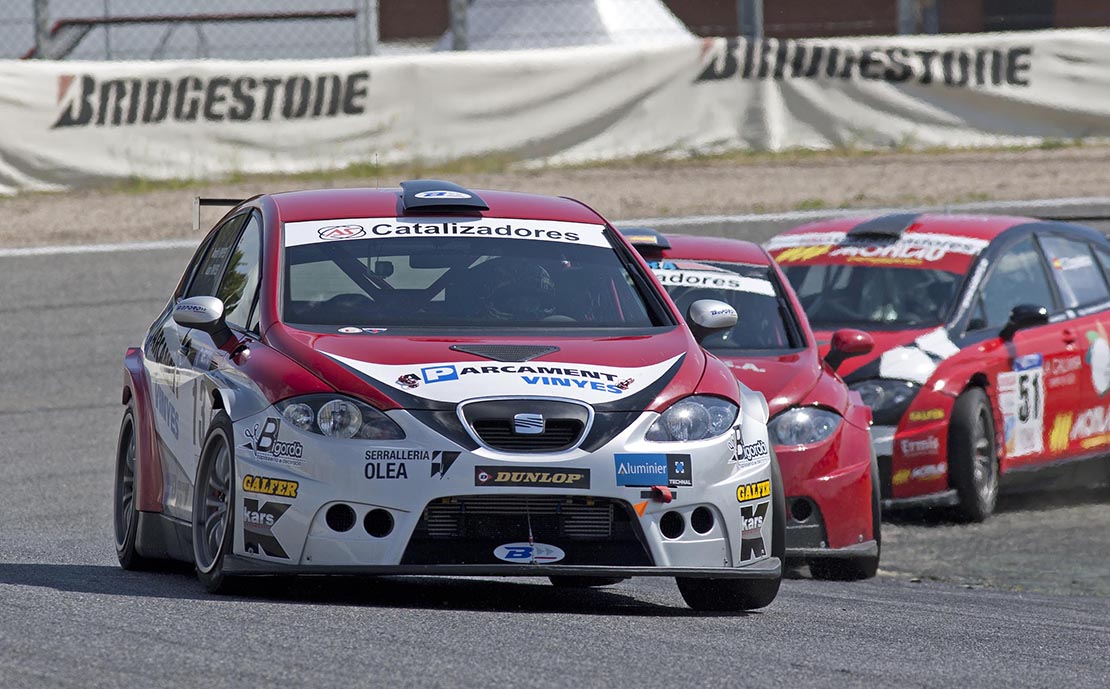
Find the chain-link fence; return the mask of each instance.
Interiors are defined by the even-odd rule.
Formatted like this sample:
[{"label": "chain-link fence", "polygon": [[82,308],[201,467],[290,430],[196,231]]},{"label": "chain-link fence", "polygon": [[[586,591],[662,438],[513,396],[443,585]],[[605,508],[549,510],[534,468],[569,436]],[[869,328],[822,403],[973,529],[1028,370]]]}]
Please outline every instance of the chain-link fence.
[{"label": "chain-link fence", "polygon": [[804,37],[993,31],[1110,24],[1110,2],[1090,0],[858,0],[834,3],[799,0],[5,0],[0,3],[0,59],[29,56],[38,42],[43,45],[37,56],[55,59],[172,59],[176,58],[295,59],[458,49],[517,49],[612,43],[648,43],[702,36],[735,36]]}]

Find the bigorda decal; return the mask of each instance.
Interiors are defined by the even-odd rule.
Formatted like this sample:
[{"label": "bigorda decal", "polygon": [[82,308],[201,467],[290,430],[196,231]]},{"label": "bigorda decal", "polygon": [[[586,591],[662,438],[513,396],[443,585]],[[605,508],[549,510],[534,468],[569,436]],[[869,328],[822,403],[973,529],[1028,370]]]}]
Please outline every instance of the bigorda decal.
[{"label": "bigorda decal", "polygon": [[770,454],[768,446],[766,442],[762,440],[756,440],[742,446],[742,451],[730,462],[753,462],[765,460],[769,458]]},{"label": "bigorda decal", "polygon": [[682,355],[651,365],[635,368],[620,368],[577,363],[549,362],[509,363],[449,362],[408,365],[376,364],[325,352],[331,358],[375,380],[422,398],[444,402],[457,402],[467,399],[491,395],[539,395],[571,398],[589,403],[603,403],[636,393],[649,387],[679,361]]},{"label": "bigorda decal", "polygon": [[507,562],[519,564],[547,564],[557,562],[565,558],[565,552],[557,546],[541,543],[516,542],[500,545],[492,552],[497,559]]},{"label": "bigorda decal", "polygon": [[1086,360],[1091,370],[1092,384],[1100,396],[1104,396],[1110,389],[1110,345],[1104,328],[1100,322],[1095,330],[1087,331],[1086,335],[1089,345],[1086,355]]},{"label": "bigorda decal", "polygon": [[1015,457],[1043,452],[1044,410],[1045,393],[1043,355],[1036,353],[1015,358],[1012,371],[999,373],[997,377],[998,400],[1004,426],[1005,449],[1008,456]]},{"label": "bigorda decal", "polygon": [[614,461],[616,482],[617,486],[640,487],[667,486],[671,487],[692,486],[692,463],[689,455],[679,454],[647,453],[615,454]]},{"label": "bigorda decal", "polygon": [[296,498],[299,485],[298,481],[287,480],[246,474],[242,482],[242,489],[247,492],[283,497]]},{"label": "bigorda decal", "polygon": [[604,226],[595,224],[544,220],[532,220],[501,218],[483,218],[471,219],[456,217],[433,217],[401,218],[355,218],[338,220],[291,222],[284,225],[285,247],[340,240],[404,237],[426,237],[432,240],[447,237],[457,237],[481,239],[510,239],[555,242],[604,247],[612,246],[604,235]]},{"label": "bigorda decal", "polygon": [[288,465],[299,466],[304,464],[303,453],[303,445],[298,441],[282,441],[278,439],[281,427],[281,418],[268,417],[260,427],[257,423],[250,427],[246,428],[243,432],[248,441],[240,447],[251,450],[256,458]]},{"label": "bigorda decal", "polygon": [[763,498],[769,498],[771,495],[771,481],[766,479],[761,481],[753,483],[739,485],[737,489],[737,501],[742,503]]},{"label": "bigorda decal", "polygon": [[765,501],[759,503],[740,506],[741,518],[741,547],[740,558],[742,562],[766,556],[766,548],[762,533],[762,528],[765,522],[770,502]]},{"label": "bigorda decal", "polygon": [[475,485],[483,487],[498,487],[502,486],[521,487],[551,487],[581,489],[588,489],[590,485],[590,469],[553,469],[541,467],[531,467],[475,466]]},{"label": "bigorda decal", "polygon": [[247,553],[256,554],[264,554],[271,557],[286,559],[290,557],[271,531],[291,505],[284,503],[263,501],[246,498],[243,503],[243,510],[244,546]]}]

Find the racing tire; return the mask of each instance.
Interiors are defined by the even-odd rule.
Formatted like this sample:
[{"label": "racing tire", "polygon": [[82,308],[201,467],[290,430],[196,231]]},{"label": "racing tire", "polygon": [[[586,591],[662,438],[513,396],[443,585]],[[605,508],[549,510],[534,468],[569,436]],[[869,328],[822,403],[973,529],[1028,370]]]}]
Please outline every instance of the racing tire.
[{"label": "racing tire", "polygon": [[137,550],[138,511],[136,506],[137,490],[136,486],[137,472],[137,440],[134,408],[130,403],[124,413],[117,446],[113,500],[113,521],[117,558],[123,570],[136,571],[152,569],[158,561],[142,556]]},{"label": "racing tire", "polygon": [[580,576],[564,575],[553,575],[548,578],[552,585],[558,588],[568,588],[575,589],[599,587],[613,585],[627,580],[627,577]]},{"label": "racing tire", "polygon": [[814,559],[809,562],[810,572],[814,579],[838,581],[856,581],[872,578],[877,575],[881,553],[881,501],[880,478],[876,456],[873,447],[871,451],[870,474],[872,489],[871,507],[873,531],[873,540],[877,543],[876,555],[846,559]]},{"label": "racing tire", "polygon": [[[692,578],[675,578],[680,594],[689,607],[697,611],[720,612],[746,611],[766,607],[774,601],[781,586],[782,577],[781,573],[773,580],[748,581],[732,579]],[[772,500],[772,533],[771,556],[778,558],[785,567],[786,533],[786,509],[782,476],[773,447],[770,456],[773,489]]]},{"label": "racing tire", "polygon": [[194,491],[192,538],[194,562],[198,579],[209,593],[229,593],[235,588],[236,579],[224,573],[224,561],[233,544],[233,516],[235,512],[235,481],[233,433],[231,421],[222,410],[216,416],[206,437],[200,457]]},{"label": "racing tire", "polygon": [[959,520],[969,522],[982,522],[992,514],[998,497],[998,465],[993,414],[988,397],[981,388],[973,387],[964,391],[957,399],[952,410],[948,441],[948,463],[951,482],[957,493],[958,502],[954,512]]}]

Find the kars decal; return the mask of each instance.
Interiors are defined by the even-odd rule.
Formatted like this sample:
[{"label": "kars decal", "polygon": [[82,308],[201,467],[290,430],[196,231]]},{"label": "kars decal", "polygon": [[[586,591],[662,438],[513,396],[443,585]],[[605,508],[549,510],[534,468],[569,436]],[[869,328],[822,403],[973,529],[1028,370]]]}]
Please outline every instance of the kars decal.
[{"label": "kars decal", "polygon": [[571,398],[589,403],[604,403],[634,394],[649,387],[670,369],[683,355],[648,366],[632,368],[597,366],[582,363],[540,362],[517,363],[447,362],[416,365],[387,365],[361,361],[325,352],[332,358],[367,376],[395,388],[426,399],[444,402],[457,402],[467,399],[492,395],[539,395]]},{"label": "kars decal", "polygon": [[1016,457],[1043,452],[1044,410],[1044,399],[1045,395],[1043,357],[1038,353],[1019,357],[1014,361],[1013,371],[998,374],[997,384],[1000,409],[1003,417],[1005,444],[1007,456]]},{"label": "kars decal", "polygon": [[288,555],[272,532],[273,527],[290,507],[289,503],[263,502],[253,499],[244,499],[244,545],[246,552],[254,554],[264,554],[271,557],[289,559]]},{"label": "kars decal", "polygon": [[742,562],[766,556],[766,549],[764,540],[762,536],[762,529],[767,513],[770,502],[765,501],[757,504],[747,505],[741,505],[740,509],[741,515],[741,547],[740,558]]}]

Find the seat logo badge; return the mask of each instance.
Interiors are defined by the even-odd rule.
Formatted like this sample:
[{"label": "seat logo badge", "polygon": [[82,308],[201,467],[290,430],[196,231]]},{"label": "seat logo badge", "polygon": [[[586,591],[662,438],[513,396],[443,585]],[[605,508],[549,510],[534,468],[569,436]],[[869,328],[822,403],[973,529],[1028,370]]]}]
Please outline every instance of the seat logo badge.
[{"label": "seat logo badge", "polygon": [[527,413],[523,413],[514,415],[513,426],[515,434],[539,434],[543,433],[545,425],[544,419],[541,414]]}]

